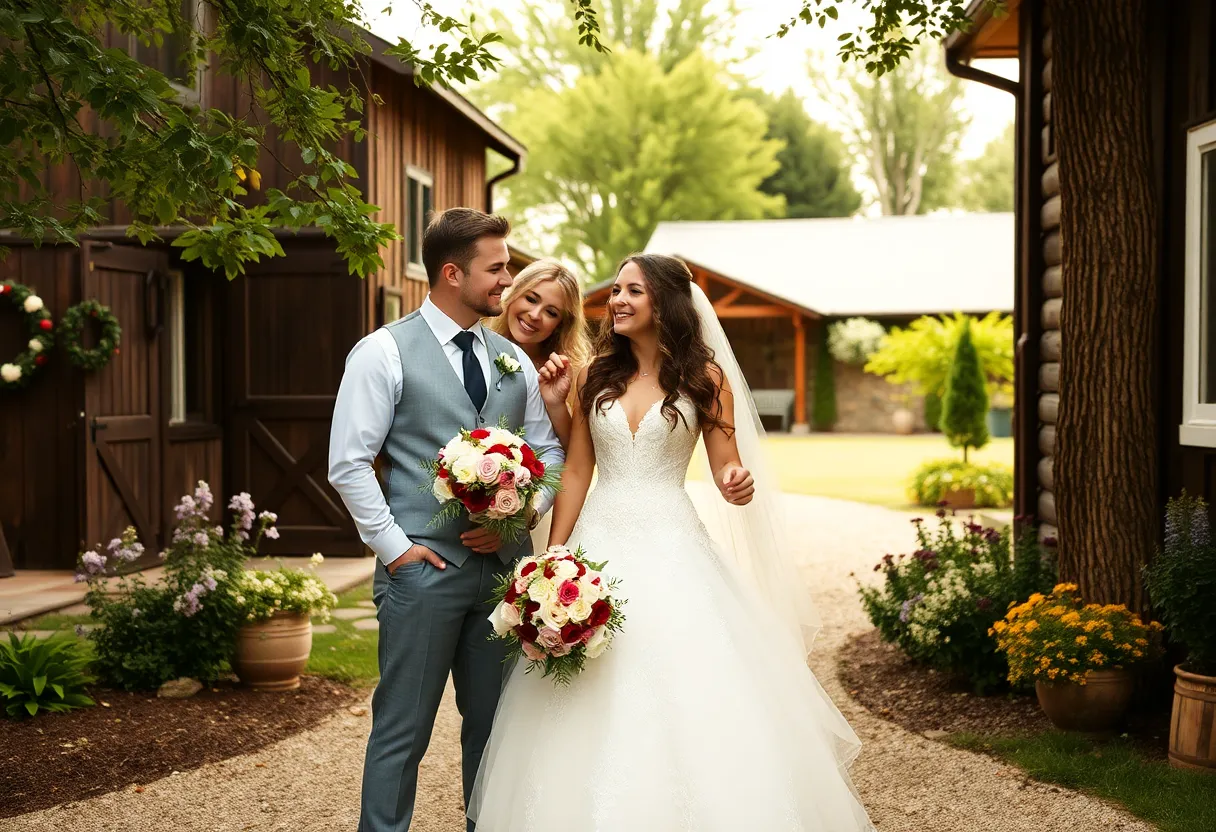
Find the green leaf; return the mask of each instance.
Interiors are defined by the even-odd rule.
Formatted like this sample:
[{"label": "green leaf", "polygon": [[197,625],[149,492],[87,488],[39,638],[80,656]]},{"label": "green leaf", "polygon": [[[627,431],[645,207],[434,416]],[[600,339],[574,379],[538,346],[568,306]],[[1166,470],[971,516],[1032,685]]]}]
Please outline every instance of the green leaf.
[{"label": "green leaf", "polygon": [[35,696],[40,696],[45,688],[47,681],[47,677],[44,675],[39,675],[33,679],[33,688]]}]

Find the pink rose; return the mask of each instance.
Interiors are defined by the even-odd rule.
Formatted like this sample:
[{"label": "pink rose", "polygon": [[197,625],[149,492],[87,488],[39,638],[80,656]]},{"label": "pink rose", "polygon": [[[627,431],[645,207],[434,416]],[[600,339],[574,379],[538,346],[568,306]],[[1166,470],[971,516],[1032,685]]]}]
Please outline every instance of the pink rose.
[{"label": "pink rose", "polygon": [[530,483],[531,477],[531,473],[525,468],[521,466],[517,466],[514,471],[515,480],[518,486],[525,487]]},{"label": "pink rose", "polygon": [[567,655],[573,650],[573,644],[568,644],[563,641],[563,642],[551,650],[550,654],[555,657],[559,657]]},{"label": "pink rose", "polygon": [[522,502],[517,491],[512,488],[501,488],[495,495],[492,510],[503,516],[511,516],[519,512],[522,508]]},{"label": "pink rose", "polygon": [[595,635],[598,631],[599,628],[595,627],[585,627],[580,636],[580,642],[584,644],[588,643]]},{"label": "pink rose", "polygon": [[563,641],[560,632],[549,627],[545,627],[540,630],[536,640],[537,644],[547,652],[551,654],[558,655],[554,651],[563,645]]},{"label": "pink rose", "polygon": [[517,578],[514,584],[514,590],[517,595],[524,595],[530,582],[524,578]]},{"label": "pink rose", "polygon": [[498,483],[500,487],[507,488],[512,488],[514,485],[514,475],[512,471],[507,470],[501,472],[499,475]]},{"label": "pink rose", "polygon": [[498,460],[492,456],[487,454],[481,458],[477,464],[475,469],[478,480],[487,484],[492,484],[498,481],[500,468]]},{"label": "pink rose", "polygon": [[521,648],[526,658],[532,661],[542,661],[546,658],[546,654],[534,644],[526,641],[521,641]]},{"label": "pink rose", "polygon": [[558,594],[558,598],[561,604],[568,606],[574,603],[580,596],[580,591],[578,586],[573,580],[567,580],[559,586]]},{"label": "pink rose", "polygon": [[518,608],[512,604],[502,604],[500,611],[500,615],[503,622],[507,627],[512,628],[518,626],[521,622],[521,617]]}]

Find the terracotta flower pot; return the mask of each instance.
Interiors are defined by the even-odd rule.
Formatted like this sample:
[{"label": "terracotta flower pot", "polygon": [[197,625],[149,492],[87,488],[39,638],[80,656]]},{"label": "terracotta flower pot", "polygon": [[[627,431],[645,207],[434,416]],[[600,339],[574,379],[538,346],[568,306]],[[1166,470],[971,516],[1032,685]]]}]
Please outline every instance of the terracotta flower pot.
[{"label": "terracotta flower pot", "polygon": [[277,691],[297,689],[300,685],[300,674],[306,668],[312,645],[312,629],[309,615],[279,612],[267,620],[244,625],[238,633],[235,654],[233,662],[235,671],[242,682],[256,689]]},{"label": "terracotta flower pot", "polygon": [[1086,732],[1101,732],[1113,729],[1121,722],[1130,705],[1135,687],[1135,677],[1131,670],[1114,670],[1090,671],[1085,685],[1069,682],[1036,682],[1035,689],[1040,706],[1053,724],[1062,730]]},{"label": "terracotta flower pot", "polygon": [[956,510],[961,510],[974,508],[976,504],[976,498],[974,489],[958,489],[945,492],[942,496],[942,500],[945,504],[944,507]]},{"label": "terracotta flower pot", "polygon": [[1203,676],[1185,671],[1185,664],[1174,667],[1176,677],[1169,745],[1169,762],[1175,767],[1202,771],[1216,775],[1216,677]]},{"label": "terracotta flower pot", "polygon": [[913,433],[915,425],[915,414],[910,410],[906,408],[901,408],[894,411],[892,415],[893,428],[896,434],[905,435]]}]

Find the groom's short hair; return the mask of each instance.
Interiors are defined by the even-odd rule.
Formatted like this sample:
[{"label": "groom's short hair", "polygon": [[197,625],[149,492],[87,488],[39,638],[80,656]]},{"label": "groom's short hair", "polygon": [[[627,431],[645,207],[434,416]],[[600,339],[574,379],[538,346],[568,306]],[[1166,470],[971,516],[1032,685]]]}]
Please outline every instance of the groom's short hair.
[{"label": "groom's short hair", "polygon": [[424,232],[422,243],[422,257],[430,286],[434,286],[439,279],[444,264],[451,262],[467,274],[471,260],[476,256],[478,240],[487,237],[502,239],[509,235],[511,228],[509,221],[498,215],[492,215],[471,208],[457,207],[433,215]]}]

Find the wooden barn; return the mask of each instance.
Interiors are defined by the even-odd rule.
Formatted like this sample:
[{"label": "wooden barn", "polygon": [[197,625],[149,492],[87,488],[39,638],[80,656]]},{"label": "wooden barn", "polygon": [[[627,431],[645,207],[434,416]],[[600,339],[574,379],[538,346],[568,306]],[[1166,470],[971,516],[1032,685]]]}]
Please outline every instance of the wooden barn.
[{"label": "wooden barn", "polygon": [[[800,432],[809,428],[818,372],[831,372],[836,414],[833,424],[814,427],[850,433],[885,433],[894,431],[897,411],[911,411],[913,429],[926,430],[922,398],[904,386],[896,386],[854,364],[817,360],[819,350],[826,349],[826,329],[835,322],[860,316],[887,326],[903,326],[926,314],[1010,312],[1013,307],[1014,219],[1010,214],[959,214],[934,216],[681,222],[660,222],[644,250],[679,257],[688,264],[700,286],[712,300],[761,413],[775,428]],[[584,303],[588,318],[602,318],[611,280],[590,288]],[[965,269],[949,268],[940,255],[945,245],[962,246],[974,265]]]},{"label": "wooden barn", "polygon": [[[32,286],[55,318],[82,299],[96,299],[116,312],[123,331],[120,353],[102,370],[87,375],[71,366],[59,347],[25,389],[0,393],[0,568],[72,568],[82,545],[110,539],[128,525],[137,527],[152,559],[172,527],[172,506],[199,478],[211,482],[218,496],[248,490],[260,508],[278,513],[281,539],[263,544],[270,554],[361,554],[365,551],[341,502],[326,480],[329,422],[346,354],[360,336],[418,306],[428,290],[419,248],[427,212],[459,205],[491,210],[494,183],[519,169],[526,151],[508,134],[452,90],[417,88],[408,66],[383,54],[388,44],[369,34],[373,52],[359,69],[384,105],[367,104],[367,141],[341,148],[383,221],[393,222],[405,239],[383,251],[386,269],[363,280],[350,275],[331,243],[318,234],[287,234],[280,239],[287,256],[265,260],[234,281],[177,258],[173,229],[162,230],[163,242],[142,247],[124,236],[124,206],[111,204],[108,225],[84,234],[79,246],[33,246],[22,240],[3,239],[13,250],[0,265],[0,277]],[[243,114],[250,101],[232,78],[203,71],[183,87],[204,106]],[[294,149],[272,138],[259,166],[264,189],[286,185],[272,154],[290,160]],[[19,313],[5,306],[0,355],[17,354],[26,343]],[[75,192],[72,170],[65,167],[47,172],[59,192]],[[314,66],[314,84],[343,86],[345,79]],[[487,164],[495,155],[505,159],[504,173],[490,177]],[[172,55],[140,55],[172,68]]]},{"label": "wooden barn", "polygon": [[[970,9],[974,27],[946,40],[947,64],[956,75],[1011,92],[1017,107],[1017,411],[1017,512],[1039,516],[1042,536],[1057,538],[1074,574],[1084,574],[1100,552],[1124,565],[1122,583],[1092,586],[1094,597],[1143,605],[1137,566],[1152,554],[1167,499],[1183,490],[1216,500],[1216,335],[1211,300],[1216,281],[1216,52],[1216,1],[1198,0],[1076,8],[1042,0],[1007,0],[1008,15],[996,17],[977,0]],[[1018,58],[1020,71],[1016,80],[997,77],[982,70],[985,58]],[[1118,89],[1096,95],[1094,86],[1113,79]]]}]

